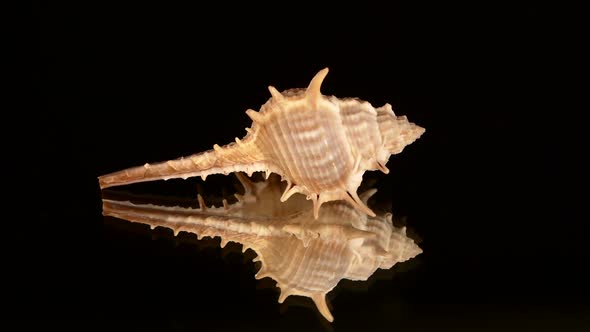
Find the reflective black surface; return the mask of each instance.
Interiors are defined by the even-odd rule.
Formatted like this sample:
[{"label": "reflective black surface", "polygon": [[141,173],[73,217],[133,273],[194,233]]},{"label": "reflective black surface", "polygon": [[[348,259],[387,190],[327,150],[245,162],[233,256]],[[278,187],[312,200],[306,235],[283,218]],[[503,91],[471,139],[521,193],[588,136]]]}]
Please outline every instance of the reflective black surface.
[{"label": "reflective black surface", "polygon": [[[557,98],[560,71],[551,65],[564,43],[550,23],[556,14],[541,6],[469,7],[456,5],[372,7],[343,7],[343,15],[328,9],[294,4],[291,9],[231,7],[238,18],[230,18],[225,4],[183,7],[157,3],[131,5],[62,3],[33,5],[39,34],[33,86],[41,106],[31,119],[36,135],[34,185],[25,191],[36,198],[25,202],[35,213],[25,210],[10,220],[20,229],[7,238],[10,274],[7,293],[13,322],[110,329],[201,330],[428,330],[554,330],[581,331],[589,327],[586,214],[581,214],[586,197],[572,191],[586,180],[583,149],[575,145],[584,141],[580,123],[570,116],[581,109],[568,107]],[[151,161],[165,160],[200,151],[244,135],[250,120],[243,112],[248,108],[256,109],[270,97],[265,87],[271,83],[281,89],[304,86],[317,70],[328,65],[331,71],[322,90],[327,94],[359,97],[379,106],[389,101],[396,111],[427,129],[425,135],[389,161],[390,175],[377,175],[380,193],[396,215],[406,216],[425,253],[386,276],[353,290],[342,285],[329,295],[336,321],[327,326],[314,310],[293,304],[278,305],[273,285],[254,281],[255,265],[245,255],[219,248],[217,241],[199,241],[187,235],[176,241],[170,232],[120,225],[102,217],[97,175]],[[127,188],[131,191],[194,198],[199,186],[216,197],[232,186],[225,176],[211,176],[205,183],[199,179],[140,184]],[[561,108],[549,106],[558,99]]]}]

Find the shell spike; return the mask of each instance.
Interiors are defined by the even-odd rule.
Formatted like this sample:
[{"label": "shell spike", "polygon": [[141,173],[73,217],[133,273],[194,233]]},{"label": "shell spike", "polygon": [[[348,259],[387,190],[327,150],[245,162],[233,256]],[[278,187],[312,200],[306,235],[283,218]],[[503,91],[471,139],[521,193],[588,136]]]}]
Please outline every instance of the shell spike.
[{"label": "shell spike", "polygon": [[220,238],[220,246],[221,248],[225,248],[225,247],[228,243],[229,241],[223,238]]},{"label": "shell spike", "polygon": [[293,187],[292,183],[289,181],[287,181],[287,185],[284,192],[283,193],[280,199],[281,202],[285,202],[292,194],[287,195],[291,190]]},{"label": "shell spike", "polygon": [[318,219],[319,215],[319,210],[322,204],[326,202],[328,200],[324,198],[327,196],[319,194],[317,197],[317,199],[313,200],[314,205],[313,209],[314,219]]},{"label": "shell spike", "polygon": [[174,228],[173,231],[174,236],[178,236],[179,232],[180,234],[181,228],[182,227],[176,227],[178,228]]},{"label": "shell spike", "polygon": [[203,198],[201,194],[197,194],[197,198],[201,211],[206,211],[207,209],[207,207]]},{"label": "shell spike", "polygon": [[345,200],[347,201],[353,206],[360,211],[363,212],[372,217],[375,217],[376,215],[371,209],[366,206],[358,196],[356,192],[354,191],[348,191],[347,193],[343,195]]},{"label": "shell spike", "polygon": [[311,297],[320,312],[329,322],[333,322],[334,319],[329,309],[326,301],[325,294],[315,294],[311,296]]},{"label": "shell spike", "polygon": [[384,217],[385,219],[386,220],[391,223],[393,222],[393,214],[389,212],[387,213],[386,213]]},{"label": "shell spike", "polygon": [[283,194],[280,199],[281,202],[284,202],[289,199],[292,195],[296,193],[301,192],[301,187],[297,186],[298,185],[292,186],[291,182],[288,182],[288,184]]},{"label": "shell spike", "polygon": [[317,73],[311,81],[306,91],[306,95],[307,97],[312,103],[316,103],[320,98],[321,97],[321,93],[320,89],[323,82],[329,70],[328,68],[324,68]]},{"label": "shell spike", "polygon": [[251,109],[247,109],[246,114],[255,122],[256,122],[260,123],[263,119],[264,118],[263,115],[256,111]]},{"label": "shell spike", "polygon": [[281,289],[281,292],[279,296],[278,301],[279,303],[283,303],[286,299],[288,297],[292,295],[294,295],[293,290],[285,287],[284,289]]},{"label": "shell spike", "polygon": [[266,270],[264,265],[263,265],[260,270],[256,273],[255,278],[255,279],[259,280],[264,278],[266,277],[270,277],[270,275]]},{"label": "shell spike", "polygon": [[322,203],[318,204],[318,199],[319,195],[314,193],[308,195],[308,199],[311,199],[313,203],[313,209],[314,219],[317,219],[319,214],[319,208],[321,204]]},{"label": "shell spike", "polygon": [[368,201],[377,191],[377,189],[375,188],[371,188],[362,193],[359,197],[360,200],[366,205],[368,205]]},{"label": "shell spike", "polygon": [[268,86],[268,89],[271,94],[271,95],[275,100],[280,101],[284,100],[284,97],[276,88],[272,86]]},{"label": "shell spike", "polygon": [[237,178],[243,187],[245,191],[245,193],[250,194],[252,193],[255,186],[254,182],[249,179],[244,173],[240,172],[236,172],[235,174]]},{"label": "shell spike", "polygon": [[376,163],[378,169],[382,171],[385,174],[389,174],[389,170],[382,162],[378,161]]},{"label": "shell spike", "polygon": [[356,156],[354,160],[355,160],[354,167],[353,165],[353,170],[358,171],[362,160],[362,154],[361,156],[360,154]]}]

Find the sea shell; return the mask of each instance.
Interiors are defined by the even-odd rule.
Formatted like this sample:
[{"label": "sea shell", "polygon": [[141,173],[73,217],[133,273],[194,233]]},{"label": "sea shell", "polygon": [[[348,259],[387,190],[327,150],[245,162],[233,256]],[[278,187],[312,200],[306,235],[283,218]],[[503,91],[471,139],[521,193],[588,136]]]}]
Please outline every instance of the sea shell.
[{"label": "sea shell", "polygon": [[[298,295],[311,298],[323,316],[330,322],[334,320],[326,302],[326,296],[342,279],[367,280],[378,268],[389,269],[396,263],[408,260],[421,253],[421,249],[406,235],[405,227],[397,228],[392,225],[391,213],[377,217],[369,217],[342,201],[329,202],[322,208],[316,221],[313,216],[313,205],[301,195],[284,203],[280,202],[281,191],[285,188],[274,174],[268,181],[255,183],[243,176],[239,176],[246,189],[244,195],[238,196],[238,202],[230,205],[224,200],[223,207],[207,207],[199,194],[200,209],[168,207],[103,199],[103,214],[150,225],[152,229],[158,226],[170,228],[177,234],[181,231],[195,233],[198,238],[220,236],[222,248],[230,241],[242,243],[244,252],[248,247],[255,251],[262,266],[256,275],[257,279],[269,277],[275,280],[281,291],[278,301],[282,303],[289,295]],[[366,191],[360,198],[364,204],[376,190]]]},{"label": "sea shell", "polygon": [[217,145],[211,150],[174,160],[135,167],[98,177],[101,188],[153,180],[199,176],[205,179],[207,175],[242,171],[249,174],[256,171],[279,174],[288,184],[280,200],[285,201],[295,193],[301,193],[314,203],[314,217],[317,218],[320,206],[327,201],[345,200],[364,213],[375,215],[358,197],[357,192],[365,170],[380,170],[388,174],[386,164],[390,156],[401,152],[405,146],[413,142],[423,134],[426,129],[409,122],[405,116],[396,116],[388,103],[376,109],[368,102],[350,98],[341,99],[321,94],[320,87],[328,72],[327,68],[318,72],[306,89],[292,89],[280,92],[272,86],[268,87],[272,96],[261,108],[259,112],[247,109],[246,114],[253,120],[252,128],[246,128],[248,134],[241,140],[236,137],[236,142],[221,147]]}]

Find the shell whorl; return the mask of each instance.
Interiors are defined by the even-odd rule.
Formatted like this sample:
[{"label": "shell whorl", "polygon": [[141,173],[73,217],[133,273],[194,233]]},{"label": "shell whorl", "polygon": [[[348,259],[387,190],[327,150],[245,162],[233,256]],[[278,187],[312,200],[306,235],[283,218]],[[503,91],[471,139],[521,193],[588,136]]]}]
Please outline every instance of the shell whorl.
[{"label": "shell whorl", "polygon": [[151,180],[198,176],[205,178],[208,174],[239,172],[251,173],[257,171],[277,173],[288,183],[280,201],[285,201],[297,193],[305,195],[307,199],[313,201],[315,218],[317,218],[321,205],[326,202],[344,199],[357,209],[371,216],[375,215],[357,195],[357,190],[361,183],[364,172],[368,170],[380,170],[388,174],[386,164],[391,154],[400,153],[404,147],[417,139],[424,132],[423,128],[409,122],[405,116],[397,117],[389,104],[376,109],[370,103],[352,98],[339,99],[333,96],[323,96],[320,89],[328,71],[326,67],[317,73],[306,89],[292,89],[280,92],[272,86],[268,87],[271,97],[261,108],[259,112],[250,109],[245,112],[254,121],[245,138],[222,147],[216,145],[214,149],[187,157],[152,165],[148,164],[99,177],[101,188]]}]

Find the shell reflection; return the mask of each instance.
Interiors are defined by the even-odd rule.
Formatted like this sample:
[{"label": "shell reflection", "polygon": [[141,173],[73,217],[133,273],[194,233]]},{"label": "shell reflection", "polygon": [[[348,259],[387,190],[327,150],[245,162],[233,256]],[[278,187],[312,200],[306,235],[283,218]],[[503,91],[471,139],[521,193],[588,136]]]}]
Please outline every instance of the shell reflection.
[{"label": "shell reflection", "polygon": [[[378,268],[388,269],[397,263],[406,261],[421,253],[421,249],[406,234],[405,227],[397,228],[392,224],[391,214],[371,217],[343,201],[326,202],[319,214],[318,219],[314,219],[313,204],[302,195],[295,195],[285,203],[280,200],[284,188],[278,176],[271,176],[269,180],[262,182],[253,182],[238,172],[238,176],[245,189],[244,195],[236,195],[238,201],[234,204],[225,203],[220,207],[207,207],[199,195],[200,209],[169,207],[103,199],[103,214],[156,227],[171,228],[176,235],[181,231],[194,233],[199,238],[220,236],[222,247],[230,241],[242,244],[244,252],[248,247],[255,251],[262,266],[256,275],[257,279],[268,277],[274,279],[281,290],[278,302],[283,302],[288,296],[297,295],[311,298],[323,316],[330,321],[334,321],[326,302],[326,296],[342,279],[367,280]],[[365,203],[377,190],[372,189],[359,196]]]}]

